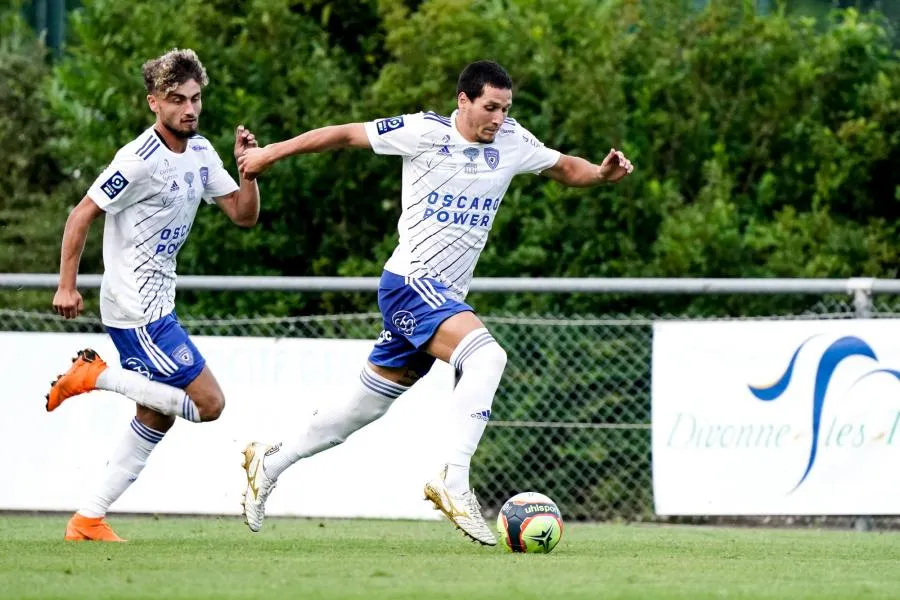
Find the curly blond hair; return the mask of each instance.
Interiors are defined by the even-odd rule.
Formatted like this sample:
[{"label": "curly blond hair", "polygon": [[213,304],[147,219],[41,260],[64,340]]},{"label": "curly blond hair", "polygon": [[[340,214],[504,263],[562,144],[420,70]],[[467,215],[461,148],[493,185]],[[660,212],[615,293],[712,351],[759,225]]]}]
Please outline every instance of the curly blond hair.
[{"label": "curly blond hair", "polygon": [[180,50],[176,48],[159,57],[148,61],[142,67],[143,76],[146,89],[149,94],[160,94],[165,97],[180,85],[192,79],[202,86],[206,86],[208,82],[206,71],[195,52],[190,49]]}]

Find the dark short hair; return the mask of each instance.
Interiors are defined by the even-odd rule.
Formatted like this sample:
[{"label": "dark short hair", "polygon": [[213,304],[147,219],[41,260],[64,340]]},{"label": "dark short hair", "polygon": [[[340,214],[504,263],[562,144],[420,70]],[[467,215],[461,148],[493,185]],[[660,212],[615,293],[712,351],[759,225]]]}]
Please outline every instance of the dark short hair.
[{"label": "dark short hair", "polygon": [[496,62],[488,60],[481,60],[469,64],[460,74],[457,86],[457,95],[463,91],[470,100],[474,100],[482,95],[485,85],[501,89],[512,89],[512,80],[506,70]]},{"label": "dark short hair", "polygon": [[205,69],[194,51],[189,49],[180,50],[176,48],[157,58],[148,61],[143,65],[142,70],[146,89],[149,94],[159,94],[166,96],[180,85],[192,79],[202,87],[208,84],[208,79]]}]

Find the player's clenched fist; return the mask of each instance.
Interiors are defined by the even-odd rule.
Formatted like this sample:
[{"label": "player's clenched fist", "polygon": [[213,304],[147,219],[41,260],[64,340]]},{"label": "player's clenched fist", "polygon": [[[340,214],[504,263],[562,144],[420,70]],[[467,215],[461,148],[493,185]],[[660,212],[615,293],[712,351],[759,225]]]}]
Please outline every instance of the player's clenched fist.
[{"label": "player's clenched fist", "polygon": [[242,125],[240,125],[236,128],[235,135],[234,155],[237,160],[247,149],[258,147],[258,144],[253,133]]},{"label": "player's clenched fist", "polygon": [[633,166],[630,160],[628,160],[622,152],[612,148],[600,166],[600,173],[603,181],[610,183],[615,183],[633,171]]},{"label": "player's clenched fist", "polygon": [[59,288],[53,298],[53,307],[56,313],[63,316],[68,319],[77,317],[84,309],[83,299],[79,292],[75,289],[65,289]]}]

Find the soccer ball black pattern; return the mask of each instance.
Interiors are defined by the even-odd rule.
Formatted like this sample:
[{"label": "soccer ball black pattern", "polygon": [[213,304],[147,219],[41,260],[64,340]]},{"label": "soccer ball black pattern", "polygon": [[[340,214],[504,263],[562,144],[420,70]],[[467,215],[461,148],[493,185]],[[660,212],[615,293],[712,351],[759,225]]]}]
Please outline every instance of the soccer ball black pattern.
[{"label": "soccer ball black pattern", "polygon": [[504,503],[497,520],[497,530],[503,544],[511,552],[549,553],[561,540],[563,529],[562,517],[558,507],[548,496],[534,492],[525,492],[512,497]]}]

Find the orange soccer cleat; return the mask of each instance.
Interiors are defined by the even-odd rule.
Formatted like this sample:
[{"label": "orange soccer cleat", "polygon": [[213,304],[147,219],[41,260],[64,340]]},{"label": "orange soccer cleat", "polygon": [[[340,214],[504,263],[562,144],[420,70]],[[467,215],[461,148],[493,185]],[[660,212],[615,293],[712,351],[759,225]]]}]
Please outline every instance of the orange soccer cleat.
[{"label": "orange soccer cleat", "polygon": [[51,389],[46,396],[46,410],[49,412],[54,410],[62,404],[69,397],[88,392],[96,389],[96,382],[99,375],[107,368],[107,363],[93,350],[88,348],[78,352],[71,367],[64,375],[60,375],[51,385]]},{"label": "orange soccer cleat", "polygon": [[64,540],[69,541],[92,541],[115,542],[123,542],[127,541],[118,536],[104,519],[103,517],[91,518],[75,513],[67,523]]}]

